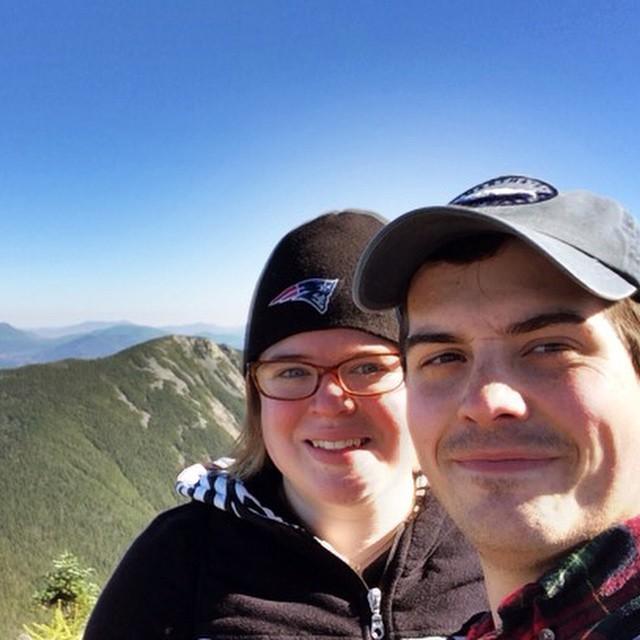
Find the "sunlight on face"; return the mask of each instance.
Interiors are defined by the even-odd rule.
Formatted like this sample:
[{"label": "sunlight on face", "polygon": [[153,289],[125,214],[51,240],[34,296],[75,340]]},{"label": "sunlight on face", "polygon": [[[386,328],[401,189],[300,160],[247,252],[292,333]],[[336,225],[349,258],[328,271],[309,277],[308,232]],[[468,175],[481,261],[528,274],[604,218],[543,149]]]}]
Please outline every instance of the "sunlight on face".
[{"label": "sunlight on face", "polygon": [[483,554],[499,553],[504,560],[511,551],[520,562],[530,558],[547,558],[640,511],[640,485],[637,481],[637,461],[640,454],[640,385],[628,352],[603,312],[604,304],[578,287],[550,263],[520,242],[510,240],[495,256],[468,265],[428,264],[412,280],[408,298],[407,384],[410,428],[423,466],[437,495]]},{"label": "sunlight on face", "polygon": [[[406,424],[406,397],[404,385],[388,393],[365,397],[352,395],[344,391],[333,374],[324,374],[316,394],[301,400],[277,400],[261,397],[261,417],[264,441],[269,456],[284,476],[286,484],[307,504],[321,503],[346,505],[374,499],[382,492],[391,490],[397,483],[405,486],[414,466],[415,456]],[[260,360],[296,359],[323,366],[330,366],[358,355],[398,353],[397,345],[361,331],[349,329],[333,329],[295,334],[273,345],[262,354]]]}]

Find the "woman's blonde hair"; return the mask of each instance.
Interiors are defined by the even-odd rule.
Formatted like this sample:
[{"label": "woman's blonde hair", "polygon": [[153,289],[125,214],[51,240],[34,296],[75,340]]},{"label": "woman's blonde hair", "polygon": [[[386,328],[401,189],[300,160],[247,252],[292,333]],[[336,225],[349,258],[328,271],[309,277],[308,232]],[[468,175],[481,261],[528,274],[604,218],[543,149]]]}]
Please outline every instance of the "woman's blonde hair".
[{"label": "woman's blonde hair", "polygon": [[230,472],[244,480],[256,474],[263,469],[266,464],[270,463],[265,447],[262,432],[260,395],[251,375],[247,372],[245,379],[246,396],[245,403],[245,416],[240,434],[235,444],[232,454],[234,461],[230,468]]}]

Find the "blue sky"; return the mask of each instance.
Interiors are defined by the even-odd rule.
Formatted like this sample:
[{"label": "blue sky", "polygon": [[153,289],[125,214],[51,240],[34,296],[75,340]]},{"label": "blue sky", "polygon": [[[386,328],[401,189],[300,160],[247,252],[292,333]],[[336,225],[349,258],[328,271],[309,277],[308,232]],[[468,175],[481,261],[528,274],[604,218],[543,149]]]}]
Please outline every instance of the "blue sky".
[{"label": "blue sky", "polygon": [[506,173],[523,173],[548,180],[561,189],[585,188],[617,198],[637,214],[640,210],[640,81],[640,3],[633,1],[459,1],[260,0],[241,2],[186,1],[0,1],[0,320],[22,327],[123,319],[153,325],[202,321],[231,326],[243,324],[256,278],[274,243],[292,227],[326,210],[353,206],[373,209],[390,218],[419,206],[444,202],[480,181]]}]

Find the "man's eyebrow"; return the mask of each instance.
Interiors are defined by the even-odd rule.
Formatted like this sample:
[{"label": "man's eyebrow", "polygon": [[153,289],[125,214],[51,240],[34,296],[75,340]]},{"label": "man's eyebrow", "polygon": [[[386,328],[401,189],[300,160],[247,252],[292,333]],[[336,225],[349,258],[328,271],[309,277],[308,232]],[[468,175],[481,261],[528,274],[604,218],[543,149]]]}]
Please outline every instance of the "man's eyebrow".
[{"label": "man's eyebrow", "polygon": [[461,343],[461,340],[452,334],[441,332],[433,333],[417,333],[407,337],[404,343],[404,348],[407,350],[416,345],[434,343],[457,344]]},{"label": "man's eyebrow", "polygon": [[506,330],[506,335],[518,335],[533,332],[553,325],[562,324],[583,324],[587,319],[582,315],[574,311],[558,311],[556,312],[544,313],[536,315],[522,321],[517,322],[509,326]]},{"label": "man's eyebrow", "polygon": [[[505,335],[518,335],[536,331],[549,326],[560,324],[581,324],[585,322],[586,318],[580,314],[574,311],[564,311],[558,311],[538,314],[524,320],[512,324],[507,327],[505,331]],[[449,333],[443,332],[420,332],[407,337],[404,343],[404,349],[407,350],[419,344],[429,344],[433,343],[444,344],[459,344],[463,342],[461,338]]]}]

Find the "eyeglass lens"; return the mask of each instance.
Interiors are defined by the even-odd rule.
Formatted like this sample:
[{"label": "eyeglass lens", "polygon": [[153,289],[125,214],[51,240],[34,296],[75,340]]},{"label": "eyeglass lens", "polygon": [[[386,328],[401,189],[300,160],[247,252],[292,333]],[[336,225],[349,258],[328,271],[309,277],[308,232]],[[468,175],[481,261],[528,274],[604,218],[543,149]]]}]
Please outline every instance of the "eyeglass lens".
[{"label": "eyeglass lens", "polygon": [[295,361],[267,361],[259,363],[255,370],[255,378],[260,391],[267,396],[280,399],[299,399],[313,395],[319,386],[323,373],[336,372],[338,380],[344,390],[355,395],[373,395],[390,391],[396,388],[401,384],[403,377],[400,358],[397,354],[369,354],[350,359],[333,367],[320,367],[311,363]]}]

